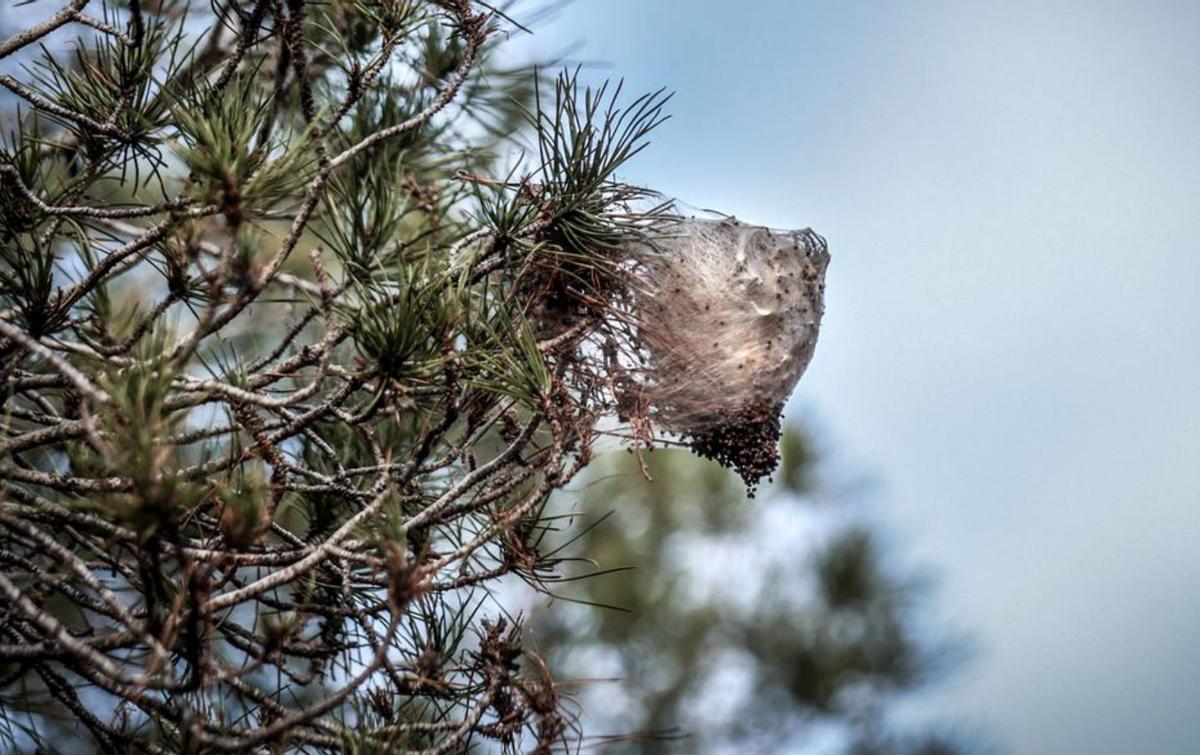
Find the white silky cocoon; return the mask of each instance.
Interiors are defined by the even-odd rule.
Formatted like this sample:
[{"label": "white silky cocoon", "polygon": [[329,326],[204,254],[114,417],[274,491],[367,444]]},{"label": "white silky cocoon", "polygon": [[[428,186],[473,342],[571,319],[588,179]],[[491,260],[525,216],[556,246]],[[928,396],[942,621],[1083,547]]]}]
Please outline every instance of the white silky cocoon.
[{"label": "white silky cocoon", "polygon": [[636,274],[634,304],[639,340],[648,359],[642,387],[649,401],[656,424],[674,433],[693,433],[725,422],[754,406],[780,409],[812,360],[823,312],[825,277],[829,256],[825,240],[809,229],[789,231],[750,225],[734,219],[679,218],[646,252]]}]

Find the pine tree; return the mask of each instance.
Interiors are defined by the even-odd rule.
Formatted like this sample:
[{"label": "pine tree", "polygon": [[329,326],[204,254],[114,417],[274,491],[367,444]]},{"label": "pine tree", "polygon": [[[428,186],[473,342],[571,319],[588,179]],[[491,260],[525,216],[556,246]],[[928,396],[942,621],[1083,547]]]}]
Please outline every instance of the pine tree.
[{"label": "pine tree", "polygon": [[[495,50],[521,27],[500,9],[472,0],[72,0],[61,8],[24,4],[0,50],[8,106],[0,163],[0,340],[4,435],[0,442],[0,731],[5,749],[189,752],[248,751],[457,752],[484,740],[507,750],[565,748],[576,730],[553,678],[522,642],[522,622],[488,600],[490,586],[508,574],[539,585],[562,558],[541,548],[546,498],[589,463],[596,419],[613,408],[610,374],[583,341],[614,337],[603,316],[624,290],[619,250],[648,235],[662,208],[634,209],[644,192],[614,178],[663,117],[663,92],[629,98],[616,86],[585,88],[571,71],[552,79],[501,63]],[[514,165],[503,157],[520,129],[532,135],[532,154]]]}]

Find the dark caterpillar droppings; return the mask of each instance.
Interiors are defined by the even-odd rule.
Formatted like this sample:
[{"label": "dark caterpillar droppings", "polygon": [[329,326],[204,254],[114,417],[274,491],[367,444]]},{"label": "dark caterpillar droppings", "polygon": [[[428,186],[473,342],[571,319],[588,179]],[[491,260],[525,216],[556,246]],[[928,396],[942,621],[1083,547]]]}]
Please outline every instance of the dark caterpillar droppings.
[{"label": "dark caterpillar droppings", "polygon": [[780,459],[778,447],[781,434],[782,404],[771,404],[760,400],[739,411],[729,413],[722,421],[704,429],[691,432],[688,437],[689,446],[695,453],[736,471],[746,484],[748,495],[753,498],[761,478],[771,475],[778,466]]}]

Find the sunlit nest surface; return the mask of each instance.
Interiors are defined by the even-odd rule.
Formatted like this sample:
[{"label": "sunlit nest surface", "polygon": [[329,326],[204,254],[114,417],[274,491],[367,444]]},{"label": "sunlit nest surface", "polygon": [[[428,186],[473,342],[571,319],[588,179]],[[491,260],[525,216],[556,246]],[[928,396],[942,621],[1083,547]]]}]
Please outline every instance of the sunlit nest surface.
[{"label": "sunlit nest surface", "polygon": [[712,219],[681,216],[667,226],[665,234],[634,251],[639,257],[632,300],[639,344],[646,361],[638,379],[654,425],[687,440],[695,451],[737,470],[751,487],[777,467],[780,411],[813,357],[823,311],[823,296],[829,255],[824,239],[809,229],[786,231],[750,225],[732,218]]}]

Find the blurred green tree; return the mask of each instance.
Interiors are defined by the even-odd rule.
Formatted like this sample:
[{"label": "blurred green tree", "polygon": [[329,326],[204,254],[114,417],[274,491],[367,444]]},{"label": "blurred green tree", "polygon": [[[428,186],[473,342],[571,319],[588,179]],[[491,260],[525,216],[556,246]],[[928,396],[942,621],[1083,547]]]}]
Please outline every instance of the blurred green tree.
[{"label": "blurred green tree", "polygon": [[806,747],[835,741],[839,751],[862,753],[958,753],[970,750],[964,739],[935,731],[898,734],[888,716],[894,704],[945,673],[961,646],[950,637],[931,635],[920,613],[928,586],[899,570],[873,530],[826,489],[811,438],[795,424],[786,427],[776,480],[750,501],[735,477],[714,464],[674,450],[660,450],[644,455],[651,482],[629,454],[602,455],[577,486],[579,494],[560,498],[558,514],[590,523],[582,534],[568,527],[561,543],[580,559],[553,592],[575,603],[531,613],[534,642],[562,679],[572,678],[591,732],[615,732],[604,752],[804,752]]}]

